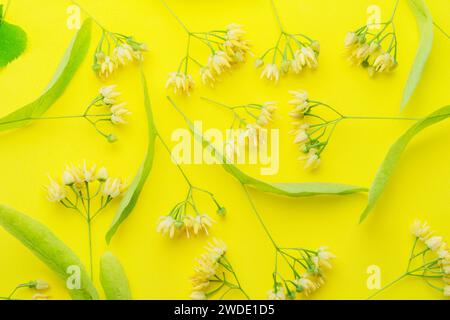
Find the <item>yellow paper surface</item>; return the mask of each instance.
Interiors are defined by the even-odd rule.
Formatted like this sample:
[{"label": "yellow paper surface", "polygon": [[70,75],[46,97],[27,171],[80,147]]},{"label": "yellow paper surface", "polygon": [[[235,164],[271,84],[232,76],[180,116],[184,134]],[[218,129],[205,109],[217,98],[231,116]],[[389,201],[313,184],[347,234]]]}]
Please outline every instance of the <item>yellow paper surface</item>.
[{"label": "yellow paper surface", "polygon": [[[275,85],[259,79],[260,71],[254,69],[253,58],[224,77],[215,90],[201,86],[196,68],[192,73],[199,84],[191,98],[175,97],[177,102],[193,120],[203,120],[205,128],[227,129],[233,117],[222,110],[199,99],[204,96],[232,105],[277,101],[280,107],[274,127],[279,127],[281,136],[280,173],[263,179],[276,182],[312,181],[333,182],[369,186],[389,147],[412,123],[396,121],[350,121],[340,124],[323,156],[323,166],[314,173],[304,172],[296,146],[291,143],[288,90],[306,89],[314,99],[329,103],[347,115],[398,116],[404,86],[419,42],[415,19],[405,2],[401,0],[395,20],[399,44],[399,68],[392,74],[370,78],[364,69],[349,66],[343,46],[344,34],[366,23],[368,5],[377,4],[382,10],[382,20],[388,19],[394,2],[386,0],[366,1],[347,0],[293,1],[279,0],[277,4],[286,30],[308,34],[322,42],[319,69],[296,76],[288,76]],[[311,299],[364,299],[372,293],[366,286],[368,265],[381,267],[382,285],[404,272],[413,240],[408,228],[416,217],[427,220],[439,235],[449,238],[450,125],[445,121],[421,133],[408,148],[377,206],[365,224],[358,225],[359,216],[366,204],[367,195],[289,199],[250,191],[269,229],[280,246],[315,248],[326,244],[337,257],[323,287]],[[88,264],[87,227],[78,215],[46,200],[47,174],[60,175],[66,163],[86,161],[107,166],[111,174],[132,180],[143,158],[147,144],[145,115],[137,66],[131,66],[119,71],[107,84],[117,84],[133,114],[128,125],[112,128],[120,141],[110,145],[82,120],[38,121],[25,128],[0,134],[0,202],[24,212],[44,223],[74,250]],[[196,258],[210,238],[203,236],[188,240],[182,237],[170,241],[155,232],[158,219],[185,197],[186,185],[161,144],[157,144],[154,167],[135,210],[122,226],[109,247],[105,244],[104,236],[117,208],[117,201],[103,212],[94,225],[94,259],[98,261],[105,249],[114,252],[122,262],[128,275],[134,297],[140,299],[188,299],[190,292],[189,280]],[[145,65],[156,123],[161,133],[169,143],[173,130],[186,127],[181,118],[166,101],[165,83],[168,73],[176,70],[185,53],[187,35],[158,0],[102,1],[83,0],[83,5],[109,30],[132,36],[148,44]],[[264,299],[272,284],[274,248],[253,213],[240,185],[219,166],[185,166],[193,183],[212,192],[226,205],[228,213],[225,218],[216,216],[214,207],[205,199],[199,203],[216,221],[210,233],[228,243],[229,257],[244,287],[252,298]],[[1,115],[6,114],[38,97],[49,81],[74,33],[66,27],[68,1],[40,0],[13,1],[8,16],[9,22],[19,25],[28,32],[29,44],[25,54],[0,72]],[[192,31],[222,29],[234,21],[245,26],[257,56],[274,45],[279,32],[269,1],[262,0],[192,1],[171,0],[169,4]],[[13,237],[0,229],[0,296],[5,295],[18,284],[37,278],[49,281],[52,288],[47,292],[53,300],[69,298],[62,282]],[[435,29],[435,43],[422,79],[404,115],[421,118],[449,102],[450,50],[448,38]],[[103,84],[91,71],[92,55],[100,35],[98,27],[94,29],[90,53],[64,94],[48,111],[49,116],[80,114]],[[421,279],[406,279],[379,297],[389,299],[442,299],[443,295],[431,288]],[[444,0],[427,1],[435,21],[449,31],[449,3]],[[208,53],[202,46],[196,46],[193,54],[204,62]],[[16,297],[30,298],[34,292],[25,290]],[[258,168],[245,166],[246,171],[256,176]],[[96,285],[100,288],[97,263],[94,267]]]}]

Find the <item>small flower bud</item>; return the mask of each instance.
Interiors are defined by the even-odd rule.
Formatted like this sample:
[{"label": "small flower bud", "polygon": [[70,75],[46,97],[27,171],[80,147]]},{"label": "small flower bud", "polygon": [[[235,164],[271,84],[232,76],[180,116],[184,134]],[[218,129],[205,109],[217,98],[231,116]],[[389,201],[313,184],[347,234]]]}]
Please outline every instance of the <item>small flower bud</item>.
[{"label": "small flower bud", "polygon": [[109,134],[107,137],[108,142],[113,143],[117,141],[118,140],[116,136],[113,134]]},{"label": "small flower bud", "polygon": [[255,60],[255,68],[259,68],[263,66],[264,65],[264,61],[261,59],[259,58]]},{"label": "small flower bud", "polygon": [[42,280],[37,280],[30,283],[30,288],[40,291],[44,291],[48,289],[49,289],[49,285],[46,281]]},{"label": "small flower bud", "polygon": [[320,53],[320,48],[321,50],[320,43],[317,41],[313,41],[311,44],[311,48],[318,54]]},{"label": "small flower bud", "polygon": [[108,173],[106,168],[105,167],[101,167],[103,168],[100,168],[97,174],[97,180],[101,182],[105,182],[108,178]]},{"label": "small flower bud", "polygon": [[75,183],[75,179],[73,175],[70,171],[66,170],[67,171],[64,171],[62,179],[65,186],[71,186]]},{"label": "small flower bud", "polygon": [[227,212],[226,208],[224,207],[220,207],[219,209],[218,207],[217,213],[218,215],[225,216]]}]

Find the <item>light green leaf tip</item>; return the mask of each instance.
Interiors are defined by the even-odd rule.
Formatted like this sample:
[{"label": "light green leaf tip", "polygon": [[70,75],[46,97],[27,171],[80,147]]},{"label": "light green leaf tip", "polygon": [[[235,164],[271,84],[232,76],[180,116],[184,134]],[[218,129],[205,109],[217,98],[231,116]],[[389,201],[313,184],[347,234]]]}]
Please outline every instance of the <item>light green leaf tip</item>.
[{"label": "light green leaf tip", "polygon": [[72,42],[68,48],[58,68],[44,93],[34,101],[0,119],[0,131],[15,129],[25,126],[32,122],[32,118],[40,117],[57,101],[71,81],[77,70],[87,55],[90,43],[91,35],[91,19],[87,19],[83,24],[81,28],[76,34]]},{"label": "light green leaf tip", "polygon": [[401,104],[401,111],[405,108],[414,92],[420,80],[427,61],[432,49],[433,39],[433,22],[431,14],[424,0],[407,0],[415,16],[420,34],[420,40],[415,59],[412,67],[405,87]]},{"label": "light green leaf tip", "polygon": [[360,223],[366,219],[380,197],[390,178],[402,154],[410,142],[419,132],[432,125],[440,122],[450,117],[450,106],[446,106],[436,111],[413,126],[392,145],[378,171],[370,189],[369,194],[368,204],[361,216]]},{"label": "light green leaf tip", "polygon": [[233,164],[227,163],[226,158],[212,143],[204,138],[201,133],[196,131],[192,122],[173,102],[169,99],[177,110],[183,117],[193,135],[197,141],[201,142],[205,148],[212,150],[217,158],[222,164],[225,170],[244,185],[252,187],[262,192],[275,194],[290,197],[308,197],[324,195],[347,195],[356,193],[367,192],[369,189],[361,187],[343,184],[329,183],[268,183],[250,176]]},{"label": "light green leaf tip", "polygon": [[26,215],[4,205],[0,205],[0,226],[3,228],[18,240],[62,279],[65,283],[71,275],[67,273],[69,267],[77,267],[80,271],[80,283],[81,287],[78,289],[68,289],[69,293],[74,300],[97,300],[98,296],[97,292],[81,261],[73,251],[58,238],[44,225]]},{"label": "light green leaf tip", "polygon": [[106,235],[106,240],[108,244],[117,231],[119,227],[127,218],[135,207],[147,179],[153,166],[155,143],[157,133],[153,118],[153,116],[146,78],[142,70],[141,71],[141,80],[144,97],[144,104],[147,116],[148,132],[148,143],[146,156],[141,166],[132,183],[125,194],[122,200]]},{"label": "light green leaf tip", "polygon": [[125,272],[119,260],[110,252],[106,252],[101,258],[100,267],[100,280],[106,296],[106,300],[132,300],[131,292],[129,287],[129,283]]},{"label": "light green leaf tip", "polygon": [[16,25],[11,24],[3,20],[3,5],[0,5],[0,68],[4,67],[14,60],[18,58],[25,50],[27,45],[27,34],[23,29]]}]

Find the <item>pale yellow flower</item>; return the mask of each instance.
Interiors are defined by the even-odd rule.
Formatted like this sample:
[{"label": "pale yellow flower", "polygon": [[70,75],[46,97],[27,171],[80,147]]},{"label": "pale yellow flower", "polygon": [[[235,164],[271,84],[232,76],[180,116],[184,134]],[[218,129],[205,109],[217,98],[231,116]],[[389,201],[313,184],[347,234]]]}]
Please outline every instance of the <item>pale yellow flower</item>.
[{"label": "pale yellow flower", "polygon": [[439,236],[434,236],[425,240],[425,243],[427,247],[431,250],[435,252],[440,248],[443,242],[443,238]]},{"label": "pale yellow flower", "polygon": [[268,63],[263,70],[262,75],[261,73],[261,78],[265,78],[271,81],[278,82],[280,77],[280,71],[277,65],[272,63]]},{"label": "pale yellow flower", "polygon": [[47,188],[48,194],[48,200],[51,202],[59,202],[63,200],[67,197],[67,192],[63,185],[60,184],[53,179],[49,176],[50,183],[49,184]]},{"label": "pale yellow flower", "polygon": [[124,103],[120,103],[111,107],[110,110],[112,114],[111,117],[111,122],[114,124],[127,124],[127,122],[124,117],[125,116],[131,115],[131,112],[126,108],[124,107],[128,104]]},{"label": "pale yellow flower", "polygon": [[307,274],[306,274],[301,277],[294,280],[294,282],[298,289],[300,289],[302,293],[306,296],[308,296],[314,292],[318,287],[309,277],[311,277]]},{"label": "pale yellow flower", "polygon": [[261,108],[261,113],[258,118],[256,122],[259,126],[265,127],[266,126],[273,121],[273,116],[277,108],[276,102],[266,102],[268,103],[264,103],[262,109]]},{"label": "pale yellow flower", "polygon": [[157,232],[160,233],[160,232],[164,235],[168,234],[170,238],[173,238],[175,234],[177,221],[171,216],[163,216],[162,218],[161,216],[159,223],[157,227]]},{"label": "pale yellow flower", "polygon": [[40,294],[36,294],[32,296],[32,300],[48,300],[49,298],[49,296],[48,295]]},{"label": "pale yellow flower", "polygon": [[355,32],[348,32],[346,36],[345,41],[344,43],[347,48],[351,47],[358,43],[359,40]]},{"label": "pale yellow flower", "polygon": [[202,229],[207,235],[208,233],[208,228],[212,226],[213,220],[206,214],[200,214],[202,215],[197,215],[194,219],[192,228],[195,235],[196,234],[198,234]]},{"label": "pale yellow flower", "polygon": [[195,84],[193,79],[191,75],[187,75],[183,73],[178,72],[174,72],[169,74],[169,77],[166,83],[166,88],[168,88],[172,87],[175,93],[189,94],[191,90],[192,90]]},{"label": "pale yellow flower", "polygon": [[130,45],[126,44],[120,44],[114,49],[113,54],[115,59],[123,66],[130,62],[132,62],[134,58],[134,51],[132,47]]},{"label": "pale yellow flower", "polygon": [[122,94],[116,91],[117,86],[115,85],[109,85],[111,86],[102,87],[99,91],[100,94],[104,103],[108,105],[111,105],[116,104],[116,98]]},{"label": "pale yellow flower", "polygon": [[306,156],[300,158],[301,160],[305,160],[306,161],[305,165],[305,169],[315,170],[320,164],[321,162],[320,158],[318,154],[318,150],[314,148],[312,148]]},{"label": "pale yellow flower", "polygon": [[411,228],[411,233],[416,237],[421,239],[425,238],[428,233],[430,228],[427,223],[427,222],[422,223],[420,220],[416,219],[412,225]]},{"label": "pale yellow flower", "polygon": [[373,65],[375,69],[375,71],[380,73],[383,72],[392,70],[395,65],[395,61],[393,57],[388,53],[381,54],[383,55],[378,56]]},{"label": "pale yellow flower", "polygon": [[284,287],[279,286],[276,290],[272,289],[268,291],[268,299],[271,300],[286,300],[286,295]]},{"label": "pale yellow flower", "polygon": [[99,76],[102,78],[106,79],[112,75],[117,68],[117,65],[113,58],[104,54],[103,52],[99,52],[98,54],[97,52],[97,59],[100,65]]},{"label": "pale yellow flower", "polygon": [[214,54],[209,57],[208,66],[212,69],[210,70],[214,70],[217,75],[220,75],[225,71],[230,68],[231,68],[230,59],[228,55],[225,52],[221,51],[216,51]]},{"label": "pale yellow flower", "polygon": [[190,295],[191,299],[196,300],[206,300],[206,294],[202,291],[195,291]]},{"label": "pale yellow flower", "polygon": [[111,198],[115,198],[119,196],[121,194],[122,190],[122,180],[119,178],[108,178],[103,186],[102,193],[106,196]]},{"label": "pale yellow flower", "polygon": [[208,67],[202,67],[200,70],[200,74],[203,84],[213,86],[216,80],[210,67],[206,66]]},{"label": "pale yellow flower", "polygon": [[98,170],[96,179],[101,182],[105,182],[109,177],[107,169],[104,167],[102,167]]},{"label": "pale yellow flower", "polygon": [[449,297],[450,297],[450,285],[446,285],[444,288],[444,296]]},{"label": "pale yellow flower", "polygon": [[45,280],[37,280],[33,282],[33,287],[35,290],[42,291],[48,290],[50,286],[49,285]]}]

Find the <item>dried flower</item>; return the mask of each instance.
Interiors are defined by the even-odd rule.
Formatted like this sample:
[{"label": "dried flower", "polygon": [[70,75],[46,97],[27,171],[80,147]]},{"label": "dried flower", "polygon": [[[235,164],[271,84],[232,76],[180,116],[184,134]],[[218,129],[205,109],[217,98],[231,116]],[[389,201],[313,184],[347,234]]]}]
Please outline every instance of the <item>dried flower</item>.
[{"label": "dried flower", "polygon": [[320,43],[301,33],[288,33],[283,27],[274,3],[272,2],[276,17],[280,28],[280,31],[276,45],[267,50],[256,60],[255,65],[258,68],[264,65],[266,59],[268,60],[266,65],[260,78],[265,78],[276,83],[278,82],[281,74],[286,75],[291,71],[295,74],[300,74],[305,68],[317,68],[318,64],[318,58],[320,51]]},{"label": "dried flower", "polygon": [[[80,165],[67,165],[62,175],[64,183],[63,186],[51,178],[48,190],[48,199],[52,202],[58,202],[65,207],[72,210],[81,216],[86,222],[88,226],[89,235],[88,239],[89,243],[89,251],[92,251],[91,225],[94,219],[116,198],[124,191],[124,184],[121,179],[108,177],[108,173],[106,168],[102,167],[97,171],[98,166],[94,164],[90,165],[85,161]],[[47,287],[46,283],[40,280],[38,280],[32,283],[37,290],[43,289]],[[93,275],[92,258],[92,254],[90,256],[91,276]]]},{"label": "dried flower", "polygon": [[[241,291],[248,299],[248,296],[242,288],[239,282],[236,274],[232,266],[226,257],[227,248],[225,243],[215,238],[212,243],[209,243],[204,254],[203,254],[196,260],[197,264],[194,268],[195,274],[191,277],[192,289],[191,298],[195,300],[205,300],[209,297],[217,293],[224,287],[232,288]],[[222,298],[228,292],[227,290],[223,295]]]},{"label": "dried flower", "polygon": [[47,188],[48,193],[48,197],[47,197],[50,202],[60,202],[66,198],[67,197],[67,193],[64,187],[49,176],[50,183],[49,184]]},{"label": "dried flower", "polygon": [[[411,276],[415,278],[422,278],[433,288],[441,292],[443,292],[444,296],[449,296],[448,290],[450,279],[448,276],[450,273],[450,257],[448,249],[448,245],[441,236],[432,236],[433,232],[429,231],[430,228],[427,223],[416,219],[411,226],[411,232],[415,239],[413,247],[411,251],[408,263],[407,271],[391,284],[397,282],[407,276]],[[370,297],[371,298],[387,289],[390,285],[383,288]],[[420,248],[421,245],[425,248]]]},{"label": "dried flower", "polygon": [[195,83],[191,75],[178,72],[174,72],[169,74],[169,77],[166,83],[166,88],[168,88],[172,87],[174,91],[174,93],[180,93],[189,94],[194,87]]},{"label": "dried flower", "polygon": [[[104,80],[108,79],[119,67],[124,66],[134,61],[143,61],[143,52],[147,51],[147,46],[143,43],[138,42],[132,37],[123,35],[118,33],[114,33],[103,29],[103,33],[101,39],[98,43],[94,58],[93,70]],[[110,44],[116,45],[114,47]]]},{"label": "dried flower", "polygon": [[261,75],[261,78],[265,78],[271,81],[278,82],[280,77],[280,71],[277,65],[272,63],[270,63],[266,65]]},{"label": "dried flower", "polygon": [[389,72],[395,69],[398,63],[397,60],[397,38],[393,22],[395,12],[394,8],[394,13],[389,21],[381,24],[381,31],[374,33],[376,34],[371,33],[370,26],[366,25],[358,29],[354,32],[348,32],[345,38],[344,44],[348,52],[349,59],[353,64],[366,68],[371,77],[377,73]]},{"label": "dried flower", "polygon": [[116,91],[117,86],[115,85],[111,85],[109,86],[103,87],[99,90],[100,96],[103,102],[107,105],[113,105],[117,103],[116,98],[120,96],[122,94]]},{"label": "dried flower", "polygon": [[128,104],[124,103],[120,103],[111,107],[111,114],[112,112],[111,118],[111,122],[114,124],[127,124],[127,122],[124,117],[124,116],[131,115],[131,112],[126,108],[124,107]]},{"label": "dried flower", "polygon": [[278,284],[275,289],[272,289],[268,291],[268,299],[271,300],[286,300],[286,295],[285,290],[282,286],[278,286]]}]

